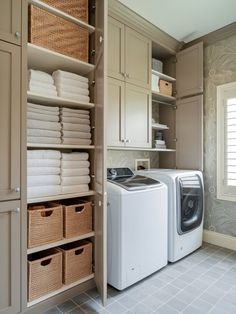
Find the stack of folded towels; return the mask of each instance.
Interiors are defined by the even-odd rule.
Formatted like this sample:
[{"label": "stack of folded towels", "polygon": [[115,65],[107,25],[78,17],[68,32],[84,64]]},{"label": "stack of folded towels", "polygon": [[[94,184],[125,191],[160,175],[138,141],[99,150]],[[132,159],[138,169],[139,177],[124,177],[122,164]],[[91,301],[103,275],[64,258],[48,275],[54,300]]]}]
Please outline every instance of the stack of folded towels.
[{"label": "stack of folded towels", "polygon": [[54,83],[56,87],[58,96],[63,98],[70,99],[87,103],[90,103],[89,92],[88,78],[72,73],[60,70],[56,70],[58,71],[54,71],[52,75],[54,80]]},{"label": "stack of folded towels", "polygon": [[27,103],[27,129],[28,143],[56,144],[61,144],[61,126],[59,122],[59,107],[44,106],[35,104]]},{"label": "stack of folded towels", "polygon": [[28,198],[42,197],[61,194],[61,180],[60,176],[61,156],[61,152],[54,150],[27,150],[27,190]]},{"label": "stack of folded towels", "polygon": [[28,72],[28,90],[31,92],[38,94],[42,94],[46,96],[57,96],[57,93],[56,88],[54,84],[54,81],[51,75],[45,72],[31,69]]},{"label": "stack of folded towels", "polygon": [[89,156],[87,152],[74,152],[70,153],[62,153],[61,168],[61,184],[62,194],[73,193],[83,192],[87,192],[89,189],[90,178],[89,173],[89,168],[90,164],[88,160]]},{"label": "stack of folded towels", "polygon": [[90,145],[91,143],[91,136],[90,119],[89,110],[85,110],[65,108],[61,108],[60,111],[60,117],[62,129],[62,142],[63,144],[80,145]]}]

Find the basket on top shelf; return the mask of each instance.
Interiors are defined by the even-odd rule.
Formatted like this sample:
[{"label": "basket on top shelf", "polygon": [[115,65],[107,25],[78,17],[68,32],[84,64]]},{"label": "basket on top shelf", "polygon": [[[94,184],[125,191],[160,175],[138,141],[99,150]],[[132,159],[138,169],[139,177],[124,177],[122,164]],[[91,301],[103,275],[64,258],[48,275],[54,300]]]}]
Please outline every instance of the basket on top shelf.
[{"label": "basket on top shelf", "polygon": [[89,38],[89,34],[88,30],[83,28],[76,24],[46,11],[33,5],[29,5],[29,17],[28,38],[29,42],[36,45],[40,46],[65,55],[88,63]]}]

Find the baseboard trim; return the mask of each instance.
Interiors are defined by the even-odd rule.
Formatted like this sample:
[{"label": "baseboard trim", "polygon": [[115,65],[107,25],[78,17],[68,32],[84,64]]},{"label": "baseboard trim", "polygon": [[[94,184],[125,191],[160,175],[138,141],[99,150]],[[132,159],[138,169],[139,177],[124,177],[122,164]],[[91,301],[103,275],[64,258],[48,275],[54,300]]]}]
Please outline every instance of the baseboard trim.
[{"label": "baseboard trim", "polygon": [[207,230],[204,230],[203,233],[203,241],[208,243],[216,245],[236,251],[236,237],[231,236],[215,232]]}]

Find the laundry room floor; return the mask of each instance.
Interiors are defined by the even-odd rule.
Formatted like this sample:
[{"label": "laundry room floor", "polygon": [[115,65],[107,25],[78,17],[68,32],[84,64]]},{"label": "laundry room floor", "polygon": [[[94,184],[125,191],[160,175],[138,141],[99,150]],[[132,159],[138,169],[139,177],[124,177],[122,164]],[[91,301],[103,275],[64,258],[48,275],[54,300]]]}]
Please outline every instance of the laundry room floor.
[{"label": "laundry room floor", "polygon": [[188,314],[236,314],[236,251],[233,251],[208,244],[204,244],[200,249],[180,261],[173,264],[168,264],[168,266],[122,292],[118,291],[108,286],[108,303],[106,307],[102,307],[97,291],[94,289],[81,294],[72,299],[60,304],[44,313],[49,314],[68,313],[72,314],[79,313],[99,313],[124,314],[122,313],[149,314],[153,313],[162,314],[175,314],[179,313]]}]

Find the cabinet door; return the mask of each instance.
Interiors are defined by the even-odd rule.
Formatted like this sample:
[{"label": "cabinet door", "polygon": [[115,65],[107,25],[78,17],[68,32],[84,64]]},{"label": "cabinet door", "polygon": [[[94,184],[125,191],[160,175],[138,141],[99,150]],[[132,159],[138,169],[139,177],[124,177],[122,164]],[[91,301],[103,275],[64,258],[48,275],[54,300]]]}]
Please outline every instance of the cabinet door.
[{"label": "cabinet door", "polygon": [[12,43],[20,45],[21,43],[21,0],[4,0],[0,1],[0,40],[3,40]]},{"label": "cabinet door", "polygon": [[20,274],[21,270],[20,255],[20,216],[19,211],[20,205],[20,201],[12,201],[8,202],[0,202],[0,266],[0,314],[15,314],[20,312]]},{"label": "cabinet door", "polygon": [[108,80],[108,92],[107,115],[107,126],[106,130],[107,134],[107,146],[124,146],[124,141],[125,137],[124,130],[124,101],[125,83],[121,81],[110,78]]},{"label": "cabinet door", "polygon": [[138,147],[142,148],[147,147],[151,147],[151,94],[148,90],[126,83],[125,106],[125,129],[126,147]]},{"label": "cabinet door", "polygon": [[124,80],[124,24],[123,24],[116,20],[111,17],[108,17],[108,76],[112,77],[117,79]]},{"label": "cabinet door", "polygon": [[177,98],[181,98],[185,96],[189,96],[199,94],[203,92],[203,44],[202,42],[185,49],[177,54],[176,75]]},{"label": "cabinet door", "polygon": [[19,189],[20,185],[20,94],[20,47],[0,41],[0,97],[1,101],[0,110],[0,171],[1,174],[0,179],[0,201],[20,198],[20,193]]},{"label": "cabinet door", "polygon": [[137,32],[127,27],[125,29],[125,64],[126,82],[131,83],[146,88],[151,88],[150,80],[151,78],[151,41]]},{"label": "cabinet door", "polygon": [[181,100],[177,102],[176,119],[176,135],[177,139],[176,148],[176,164],[177,168],[182,169],[188,169],[203,170],[203,96],[201,95]]}]

